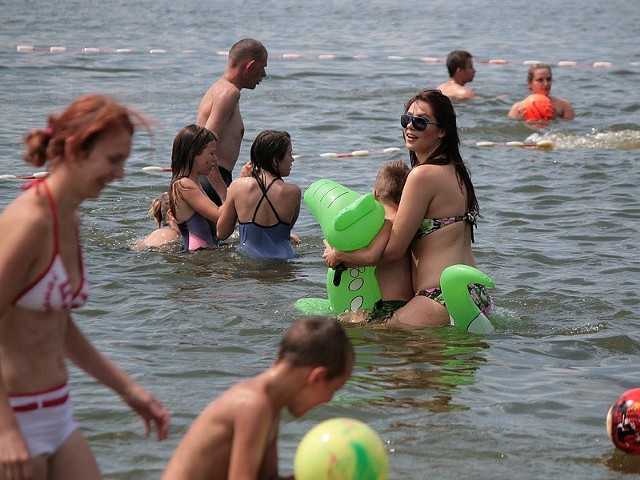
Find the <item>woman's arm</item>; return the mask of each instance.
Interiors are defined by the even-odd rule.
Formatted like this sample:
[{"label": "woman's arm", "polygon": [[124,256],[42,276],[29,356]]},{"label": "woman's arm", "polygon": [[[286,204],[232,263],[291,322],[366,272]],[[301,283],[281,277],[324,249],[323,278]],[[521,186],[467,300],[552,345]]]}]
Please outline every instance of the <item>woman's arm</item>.
[{"label": "woman's arm", "polygon": [[508,117],[511,118],[521,118],[522,116],[522,103],[521,101],[514,104],[513,104],[508,113]]},{"label": "woman's arm", "polygon": [[65,343],[66,356],[77,366],[120,395],[127,404],[142,417],[145,424],[145,435],[149,435],[151,428],[151,422],[155,423],[158,433],[158,439],[162,440],[167,437],[169,425],[169,413],[158,400],[143,388],[134,382],[128,375],[113,364],[95,348],[81,332],[69,315]]},{"label": "woman's arm", "polygon": [[221,212],[216,224],[217,236],[219,240],[226,240],[233,232],[236,225],[238,216],[235,204],[236,191],[239,185],[235,182],[232,182],[227,191],[227,197],[225,202],[221,208]]},{"label": "woman's arm", "polygon": [[392,225],[391,221],[385,220],[379,231],[367,247],[347,252],[334,249],[326,240],[322,240],[325,246],[325,250],[323,256],[329,267],[336,268],[339,264],[343,263],[349,266],[370,266],[378,264],[387,244],[390,236]]},{"label": "woman's arm", "polygon": [[214,222],[217,222],[220,215],[220,208],[213,202],[209,198],[201,189],[199,185],[189,178],[182,178],[177,181],[176,195],[180,197],[195,211],[204,217]]},{"label": "woman's arm", "polygon": [[0,384],[0,478],[8,478],[20,480],[32,478],[32,473],[30,455],[28,448],[17,423],[13,410],[9,404],[7,395],[1,383]]},{"label": "woman's arm", "polygon": [[20,291],[25,287],[30,280],[42,272],[33,271],[39,263],[43,263],[42,270],[46,269],[46,263],[42,262],[38,262],[40,255],[46,255],[50,252],[43,252],[42,241],[54,234],[49,212],[44,212],[38,208],[34,208],[32,202],[19,199],[7,207],[0,217],[0,286],[0,319]]},{"label": "woman's arm", "polygon": [[557,104],[556,109],[559,117],[565,120],[571,120],[575,118],[575,112],[572,106],[569,101],[565,99],[559,98],[557,100]]},{"label": "woman's arm", "polygon": [[294,214],[290,223],[293,226],[296,222],[298,218],[300,211],[300,207],[302,195],[300,187],[296,185],[290,185],[296,189],[292,190],[291,201],[295,206]]},{"label": "woman's arm", "polygon": [[[6,312],[15,298],[24,287],[30,277],[29,273],[38,263],[38,256],[42,254],[42,239],[51,234],[51,226],[50,217],[37,208],[33,208],[31,203],[22,199],[8,206],[0,217],[0,286],[0,342],[12,341],[8,333]],[[8,395],[0,379],[0,478],[32,479],[32,471],[30,454],[25,440],[19,428],[13,410],[9,404]]]},{"label": "woman's arm", "polygon": [[443,167],[435,165],[424,165],[413,168],[409,174],[402,193],[401,199],[391,231],[389,239],[381,259],[381,263],[387,263],[401,259],[409,248],[424,218],[434,194],[435,187],[431,185],[437,181],[437,174]]}]

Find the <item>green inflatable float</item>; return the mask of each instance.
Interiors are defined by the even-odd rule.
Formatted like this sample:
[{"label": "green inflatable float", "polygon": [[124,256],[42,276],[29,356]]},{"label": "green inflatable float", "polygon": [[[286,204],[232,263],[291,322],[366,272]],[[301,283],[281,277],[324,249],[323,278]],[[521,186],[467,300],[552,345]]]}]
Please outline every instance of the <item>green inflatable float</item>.
[{"label": "green inflatable float", "polygon": [[[384,223],[384,207],[370,194],[362,195],[328,179],[321,179],[312,184],[304,191],[304,202],[319,222],[324,236],[334,248],[345,251],[351,251],[368,246]],[[329,315],[361,310],[371,310],[377,301],[381,299],[380,291],[375,275],[375,266],[349,268],[340,266],[335,269],[328,268],[326,281],[328,299],[316,298],[301,298],[296,303],[296,308],[304,314],[318,314]],[[493,331],[493,327],[484,314],[482,314],[469,295],[467,286],[472,283],[493,287],[493,283],[489,277],[475,268],[465,265],[453,265],[444,270],[441,277],[441,288],[451,318],[451,322],[458,330],[484,334]]]},{"label": "green inflatable float", "polygon": [[462,264],[455,264],[444,269],[440,278],[440,287],[450,316],[451,322],[458,330],[479,334],[485,334],[490,333],[494,330],[493,326],[470,297],[468,289],[468,284],[479,284],[490,287],[495,286],[492,280],[485,274],[476,268]]},{"label": "green inflatable float", "polygon": [[[331,180],[323,179],[312,183],[304,192],[304,202],[319,222],[324,236],[331,246],[339,250],[350,251],[365,247],[369,244],[383,225],[385,215],[383,206],[375,200],[373,194],[362,195]],[[298,300],[295,305],[302,313],[332,314],[371,309],[381,297],[375,274],[375,266],[347,268],[340,267],[335,270],[329,268],[327,272],[327,289],[328,299],[306,298]]]}]

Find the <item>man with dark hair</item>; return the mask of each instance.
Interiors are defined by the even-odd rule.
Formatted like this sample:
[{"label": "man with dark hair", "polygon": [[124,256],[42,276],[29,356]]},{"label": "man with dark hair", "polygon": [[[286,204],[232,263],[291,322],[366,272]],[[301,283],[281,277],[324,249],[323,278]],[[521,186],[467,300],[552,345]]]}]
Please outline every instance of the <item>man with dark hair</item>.
[{"label": "man with dark hair", "polygon": [[475,70],[473,65],[472,56],[469,52],[462,50],[454,50],[448,54],[446,63],[450,77],[449,81],[445,82],[436,88],[452,99],[467,99],[476,98],[474,93],[470,88],[463,86],[467,83],[472,81],[475,74]]}]

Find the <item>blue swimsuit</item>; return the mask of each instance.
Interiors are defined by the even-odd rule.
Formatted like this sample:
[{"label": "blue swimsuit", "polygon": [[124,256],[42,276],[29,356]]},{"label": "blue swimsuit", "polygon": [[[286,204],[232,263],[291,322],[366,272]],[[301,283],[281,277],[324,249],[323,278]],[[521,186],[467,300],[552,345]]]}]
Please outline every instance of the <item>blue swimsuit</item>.
[{"label": "blue swimsuit", "polygon": [[[276,180],[282,180],[276,177],[265,189],[260,182],[258,182],[264,192],[257,205],[251,222],[239,222],[239,231],[240,237],[239,250],[252,256],[265,259],[280,260],[287,260],[295,257],[295,253],[291,244],[290,235],[292,229],[292,225],[281,221],[279,216],[275,208],[267,196],[267,192]],[[274,225],[270,226],[263,226],[256,223],[255,220],[257,213],[263,199],[267,201],[275,215],[278,222]]]}]

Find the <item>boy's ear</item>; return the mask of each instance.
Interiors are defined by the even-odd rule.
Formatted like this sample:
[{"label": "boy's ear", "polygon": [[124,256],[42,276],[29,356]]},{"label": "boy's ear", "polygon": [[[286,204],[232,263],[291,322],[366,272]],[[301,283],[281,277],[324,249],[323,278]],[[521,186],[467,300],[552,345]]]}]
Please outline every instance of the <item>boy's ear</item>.
[{"label": "boy's ear", "polygon": [[323,366],[318,366],[313,368],[312,369],[307,378],[307,383],[310,385],[315,385],[321,381],[325,381],[327,374],[327,368]]},{"label": "boy's ear", "polygon": [[374,189],[373,193],[375,200],[379,201],[379,197],[376,190]]}]

